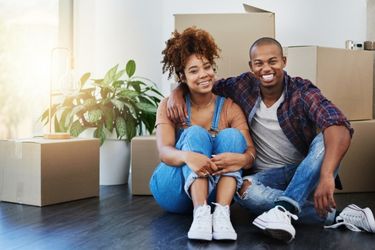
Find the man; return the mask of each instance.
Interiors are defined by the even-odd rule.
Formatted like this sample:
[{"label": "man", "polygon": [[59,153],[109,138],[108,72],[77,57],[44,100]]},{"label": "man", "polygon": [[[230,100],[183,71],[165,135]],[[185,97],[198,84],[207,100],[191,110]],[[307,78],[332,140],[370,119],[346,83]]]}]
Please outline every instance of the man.
[{"label": "man", "polygon": [[[263,37],[254,42],[250,49],[250,60],[249,64],[251,71],[238,76],[218,81],[213,90],[215,94],[222,95],[230,98],[240,105],[247,117],[253,139],[257,152],[256,160],[249,175],[244,177],[244,183],[235,200],[255,214],[261,214],[252,222],[255,226],[269,233],[272,237],[289,242],[295,238],[295,230],[291,223],[291,218],[307,223],[321,222],[332,227],[343,225],[354,231],[363,230],[375,233],[375,224],[373,214],[369,208],[362,209],[354,205],[347,206],[339,215],[336,211],[334,196],[335,180],[340,162],[348,149],[353,131],[350,124],[340,110],[322,95],[319,89],[309,81],[298,77],[292,78],[284,70],[287,60],[283,53],[280,43],[272,38]],[[182,105],[173,105],[181,102],[181,90],[176,90],[170,99],[169,115],[179,120],[187,113]]]}]

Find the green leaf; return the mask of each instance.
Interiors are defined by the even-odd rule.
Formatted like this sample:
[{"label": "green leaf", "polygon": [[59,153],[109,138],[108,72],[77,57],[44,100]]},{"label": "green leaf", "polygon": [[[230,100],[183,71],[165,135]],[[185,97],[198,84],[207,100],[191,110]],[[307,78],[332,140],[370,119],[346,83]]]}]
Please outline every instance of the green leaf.
[{"label": "green leaf", "polygon": [[116,81],[122,77],[126,71],[125,69],[120,71],[114,76],[113,81]]},{"label": "green leaf", "polygon": [[142,111],[144,112],[151,113],[156,113],[157,109],[157,107],[151,104],[143,102],[138,102],[140,103],[136,103],[137,108]]},{"label": "green leaf", "polygon": [[113,108],[109,107],[102,107],[102,109],[104,117],[104,122],[105,128],[107,128],[112,134],[113,129],[113,125],[114,121],[113,118],[115,114]]},{"label": "green leaf", "polygon": [[70,116],[71,110],[73,109],[69,108],[67,108],[62,112],[61,116],[59,124],[60,124],[60,128],[65,131],[67,131],[71,123]]},{"label": "green leaf", "polygon": [[88,72],[84,74],[83,74],[81,78],[80,79],[80,85],[81,89],[82,89],[87,81],[91,75],[92,74]]},{"label": "green leaf", "polygon": [[73,122],[71,127],[70,128],[70,134],[75,137],[78,137],[86,128],[83,126],[82,125],[79,120],[77,120]]},{"label": "green leaf", "polygon": [[85,100],[84,101],[84,106],[87,106],[85,107],[90,108],[96,105],[96,99],[94,98],[90,98]]},{"label": "green leaf", "polygon": [[126,126],[125,119],[122,117],[117,117],[116,120],[116,124],[115,124],[117,136],[117,138],[121,139],[122,137],[126,135]]},{"label": "green leaf", "polygon": [[155,88],[152,87],[148,90],[151,91],[157,94],[161,97],[164,97],[162,93],[160,92]]},{"label": "green leaf", "polygon": [[130,142],[132,138],[136,136],[137,127],[137,123],[136,121],[132,116],[128,116],[126,119],[126,123],[127,127],[126,132],[126,141],[129,142]]},{"label": "green leaf", "polygon": [[115,88],[120,88],[124,83],[124,81],[116,81],[114,82],[113,82],[112,86]]},{"label": "green leaf", "polygon": [[108,88],[101,88],[100,92],[101,96],[103,99],[107,98],[108,94],[110,91],[110,89]]},{"label": "green leaf", "polygon": [[130,113],[135,116],[137,115],[137,112],[134,104],[133,103],[125,102],[124,103]]},{"label": "green leaf", "polygon": [[121,101],[117,99],[113,99],[112,101],[111,99],[111,103],[119,110],[120,110],[120,111],[124,109],[124,104],[125,106],[124,102]]},{"label": "green leaf", "polygon": [[[42,125],[46,125],[49,121],[49,108],[47,108],[43,113],[41,117],[40,116],[40,121],[45,123]],[[59,104],[53,104],[51,107],[51,118],[55,115],[57,108]]]},{"label": "green leaf", "polygon": [[129,81],[128,84],[129,85],[133,87],[135,91],[139,92],[137,93],[141,92],[141,88],[140,85],[145,84],[140,81]]},{"label": "green leaf", "polygon": [[100,140],[100,144],[101,146],[104,142],[106,138],[105,131],[104,133],[103,126],[102,128],[101,126],[97,128],[94,132],[94,136],[95,138],[99,138]]},{"label": "green leaf", "polygon": [[103,83],[106,85],[110,84],[114,79],[117,71],[118,65],[118,64],[116,65],[109,70],[106,74],[104,78]]},{"label": "green leaf", "polygon": [[129,60],[126,65],[126,71],[129,78],[133,76],[135,72],[136,68],[136,64],[134,60]]},{"label": "green leaf", "polygon": [[155,127],[156,115],[155,113],[143,113],[140,117],[142,121],[145,125],[147,130],[149,133],[149,134],[153,134],[152,133]]},{"label": "green leaf", "polygon": [[54,128],[55,132],[59,133],[60,132],[66,132],[64,131],[63,130],[60,126],[59,122],[56,116],[54,116]]},{"label": "green leaf", "polygon": [[87,121],[91,123],[95,123],[102,119],[103,111],[99,109],[94,109],[96,110],[92,110],[88,111]]},{"label": "green leaf", "polygon": [[138,96],[140,94],[135,91],[124,89],[122,90],[118,93],[118,95],[119,97],[132,99],[133,98]]}]

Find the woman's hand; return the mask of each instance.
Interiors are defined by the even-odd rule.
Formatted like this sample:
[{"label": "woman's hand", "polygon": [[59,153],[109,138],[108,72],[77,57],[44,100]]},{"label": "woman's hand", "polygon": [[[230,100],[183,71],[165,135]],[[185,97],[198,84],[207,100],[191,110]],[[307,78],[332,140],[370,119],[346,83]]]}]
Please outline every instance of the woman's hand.
[{"label": "woman's hand", "polygon": [[218,171],[214,171],[213,175],[220,175],[224,173],[237,171],[247,164],[248,159],[247,158],[244,154],[236,153],[220,153],[222,154],[214,155],[211,159],[211,161],[215,164],[218,169]]},{"label": "woman's hand", "polygon": [[177,87],[176,89],[171,92],[171,94],[168,99],[167,106],[167,117],[175,123],[184,123],[187,116],[187,110],[185,101],[183,95],[183,91],[182,87]]},{"label": "woman's hand", "polygon": [[185,158],[185,162],[189,167],[191,169],[200,177],[205,177],[212,174],[213,173],[218,170],[218,169],[215,164],[211,160],[211,159],[206,156],[205,155],[193,152],[186,152]]}]

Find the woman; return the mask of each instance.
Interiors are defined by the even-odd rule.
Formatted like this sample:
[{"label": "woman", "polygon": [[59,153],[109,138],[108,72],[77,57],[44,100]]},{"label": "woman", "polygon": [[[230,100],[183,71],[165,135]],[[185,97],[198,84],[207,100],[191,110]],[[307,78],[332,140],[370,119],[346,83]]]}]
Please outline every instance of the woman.
[{"label": "woman", "polygon": [[[187,90],[185,97],[189,114],[184,123],[178,124],[171,121],[167,115],[167,98],[161,102],[158,109],[156,123],[157,145],[161,162],[151,177],[150,186],[153,195],[160,206],[170,212],[181,213],[191,212],[194,206],[193,222],[188,233],[188,238],[204,240],[237,240],[237,235],[231,223],[230,218],[229,206],[236,191],[242,185],[241,168],[248,168],[253,164],[255,157],[255,150],[249,132],[245,117],[239,106],[228,99],[214,95],[211,91],[215,80],[214,59],[218,58],[219,49],[210,34],[203,30],[195,28],[189,28],[181,33],[175,31],[166,43],[166,47],[163,51],[163,73],[169,71],[169,78],[174,73],[179,83],[185,85]],[[211,208],[208,203],[215,200],[215,210],[211,216]]]}]

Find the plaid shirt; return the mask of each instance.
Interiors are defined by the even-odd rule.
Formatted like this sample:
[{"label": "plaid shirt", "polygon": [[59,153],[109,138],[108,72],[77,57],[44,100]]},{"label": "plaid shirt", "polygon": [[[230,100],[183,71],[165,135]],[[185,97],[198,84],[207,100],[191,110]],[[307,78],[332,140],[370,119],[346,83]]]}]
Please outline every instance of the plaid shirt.
[{"label": "plaid shirt", "polygon": [[[347,127],[351,135],[354,133],[348,121],[341,111],[321,94],[320,90],[309,81],[298,77],[292,78],[284,71],[284,89],[285,99],[278,108],[277,115],[281,129],[290,141],[303,155],[307,155],[310,144],[317,134],[317,130],[323,131],[326,128],[333,125],[341,125]],[[260,91],[259,82],[252,73],[247,72],[235,77],[219,80],[214,87],[214,93],[220,95],[230,98],[240,106],[245,113],[248,119],[248,124],[250,124],[260,103],[261,98]]]}]

